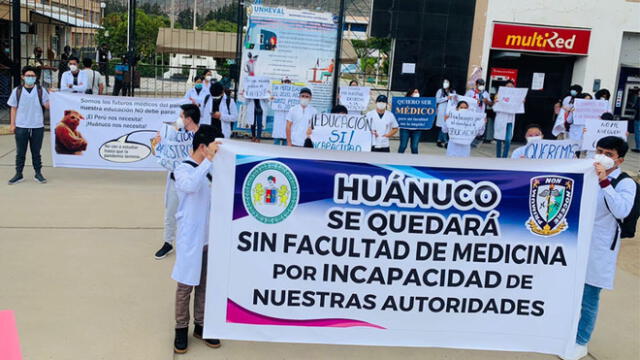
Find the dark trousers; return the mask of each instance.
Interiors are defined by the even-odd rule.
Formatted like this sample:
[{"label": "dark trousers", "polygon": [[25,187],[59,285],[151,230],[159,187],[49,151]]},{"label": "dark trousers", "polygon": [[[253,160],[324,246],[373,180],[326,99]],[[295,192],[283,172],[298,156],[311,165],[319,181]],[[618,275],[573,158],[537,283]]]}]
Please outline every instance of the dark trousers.
[{"label": "dark trousers", "polygon": [[191,293],[194,292],[194,322],[196,325],[203,326],[204,324],[205,297],[206,291],[207,259],[207,250],[208,246],[205,246],[203,250],[202,264],[200,282],[198,286],[190,286],[177,282],[175,306],[176,329],[185,328],[189,326],[190,318],[189,308],[190,304]]},{"label": "dark trousers", "polygon": [[16,147],[17,151],[16,156],[16,173],[21,174],[24,168],[27,148],[29,146],[32,158],[33,167],[36,173],[40,173],[42,166],[41,155],[40,153],[43,141],[44,133],[44,127],[40,128],[24,128],[16,127],[15,134]]},{"label": "dark trousers", "polygon": [[372,147],[371,151],[374,152],[388,152],[386,153],[390,152],[390,148],[388,147],[381,148],[373,147]]},{"label": "dark trousers", "polygon": [[399,153],[404,153],[410,140],[411,146],[411,154],[418,154],[419,146],[420,139],[422,134],[422,130],[418,130],[400,129],[400,144],[398,150]]},{"label": "dark trousers", "polygon": [[122,92],[122,96],[128,96],[129,92],[129,84],[125,83],[124,80],[120,80],[116,79],[115,82],[113,92],[113,96],[118,96],[120,92]]},{"label": "dark trousers", "polygon": [[105,83],[108,88],[109,85],[108,66],[107,66],[108,64],[104,62],[100,62],[99,65],[99,71],[105,78]]}]

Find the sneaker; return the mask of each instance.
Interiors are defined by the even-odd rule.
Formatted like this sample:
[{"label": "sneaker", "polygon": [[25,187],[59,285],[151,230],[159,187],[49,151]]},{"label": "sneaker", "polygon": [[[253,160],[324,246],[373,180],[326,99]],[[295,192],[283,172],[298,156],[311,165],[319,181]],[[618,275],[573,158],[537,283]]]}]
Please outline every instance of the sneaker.
[{"label": "sneaker", "polygon": [[24,180],[23,175],[20,173],[18,173],[13,176],[8,182],[9,185],[13,185],[21,182]]},{"label": "sneaker", "polygon": [[588,349],[586,345],[582,345],[576,344],[569,356],[560,356],[560,359],[565,360],[578,360],[583,358],[587,356],[588,354]]},{"label": "sneaker", "polygon": [[40,173],[36,173],[34,177],[34,180],[39,183],[42,184],[43,184],[47,183],[47,179]]},{"label": "sneaker", "polygon": [[444,146],[442,142],[438,141],[437,143],[436,141],[436,146],[440,148],[443,148]]},{"label": "sneaker", "polygon": [[166,242],[165,242],[161,248],[155,253],[154,257],[158,260],[163,259],[169,255],[174,249],[172,245]]},{"label": "sneaker", "polygon": [[222,345],[219,339],[203,339],[203,327],[199,325],[196,324],[194,328],[193,336],[196,338],[204,341],[206,345],[212,348],[218,348]]},{"label": "sneaker", "polygon": [[175,329],[174,352],[179,354],[183,354],[187,352],[188,346],[188,328],[182,328],[178,329]]}]

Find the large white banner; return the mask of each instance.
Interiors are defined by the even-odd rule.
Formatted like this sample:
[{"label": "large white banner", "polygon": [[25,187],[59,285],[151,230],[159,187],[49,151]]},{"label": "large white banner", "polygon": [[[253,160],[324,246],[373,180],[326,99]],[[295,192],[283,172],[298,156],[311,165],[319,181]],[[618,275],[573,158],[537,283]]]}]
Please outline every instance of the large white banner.
[{"label": "large white banner", "polygon": [[395,154],[351,153],[280,147],[224,140],[213,163],[213,177],[204,337],[208,338],[265,341],[398,346],[426,346],[567,354],[575,345],[598,183],[591,160],[513,160],[439,157],[409,157]]},{"label": "large white banner", "polygon": [[154,155],[156,144],[152,140],[165,123],[173,123],[180,116],[180,105],[185,103],[185,99],[136,98],[54,92],[50,95],[51,111],[51,150],[54,167],[63,167],[126,170],[145,170],[158,171],[165,170]]},{"label": "large white banner", "polygon": [[587,119],[585,123],[585,130],[582,143],[582,150],[593,151],[596,149],[596,144],[601,138],[609,136],[617,136],[627,141],[627,137],[628,121],[609,121],[597,119]]},{"label": "large white banner", "polygon": [[370,120],[363,115],[331,114],[323,113],[314,117],[313,121],[312,140],[315,148],[319,149],[330,150],[352,151],[367,152],[371,150],[372,134],[372,129]]},{"label": "large white banner", "polygon": [[456,143],[456,144],[469,145],[478,134],[480,130],[484,125],[485,114],[469,110],[464,111],[455,111],[451,112],[446,120],[446,126],[448,129],[448,133],[450,141]]},{"label": "large white banner", "polygon": [[609,111],[609,105],[608,101],[604,100],[595,100],[579,99],[575,99],[574,105],[573,120],[574,124],[580,125],[584,125],[587,120],[600,120],[602,114]]},{"label": "large white banner", "polygon": [[493,111],[499,112],[517,114],[521,114],[525,112],[524,105],[524,101],[527,94],[528,88],[517,88],[503,87],[501,86],[498,91],[497,96],[496,95],[497,100],[492,107]]}]

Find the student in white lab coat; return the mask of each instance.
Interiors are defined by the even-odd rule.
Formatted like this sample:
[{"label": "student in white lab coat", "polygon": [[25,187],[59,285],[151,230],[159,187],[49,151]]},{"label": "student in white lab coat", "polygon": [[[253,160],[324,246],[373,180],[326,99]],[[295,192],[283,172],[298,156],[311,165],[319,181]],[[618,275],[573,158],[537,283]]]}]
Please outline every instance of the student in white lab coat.
[{"label": "student in white lab coat", "polygon": [[208,92],[205,88],[203,82],[204,78],[200,75],[194,76],[194,86],[186,91],[184,98],[190,100],[192,104],[193,104],[199,107],[203,104],[204,99]]},{"label": "student in white lab coat", "polygon": [[225,93],[223,85],[219,82],[215,82],[210,86],[209,93],[204,99],[201,109],[201,114],[202,114],[200,123],[204,125],[212,125],[215,129],[220,129],[225,138],[230,138],[232,133],[232,124],[237,121],[238,114],[235,101]]},{"label": "student in white lab coat", "polygon": [[73,56],[68,59],[68,66],[70,70],[66,71],[62,74],[60,86],[60,91],[78,93],[85,93],[87,86],[87,78],[85,72],[81,72],[78,65],[79,61],[77,57]]},{"label": "student in white lab coat", "polygon": [[582,86],[575,84],[570,87],[569,91],[569,95],[565,96],[562,101],[562,107],[554,125],[553,132],[554,136],[558,136],[564,132],[564,138],[568,137],[571,138],[571,136],[566,134],[571,131],[573,121],[574,103],[576,98],[582,93]]},{"label": "student in white lab coat", "polygon": [[[447,147],[447,151],[445,155],[455,157],[469,157],[471,152],[471,144],[460,144],[450,141],[449,140]],[[469,111],[469,106],[466,101],[461,101],[457,104],[456,109],[458,111]],[[447,121],[445,119],[445,123],[443,129],[444,133],[448,133]],[[478,131],[477,135],[482,135],[485,129],[483,125]],[[484,121],[486,124],[486,116]]]},{"label": "student in white lab coat", "polygon": [[[285,111],[274,110],[274,118],[272,136],[274,140],[274,145],[281,145],[286,146],[286,117],[289,111],[288,109]],[[282,84],[291,84],[291,82],[288,78],[282,79]]]},{"label": "student in white lab coat", "polygon": [[178,209],[176,216],[178,223],[178,229],[176,241],[177,251],[176,261],[172,273],[172,278],[177,281],[175,312],[176,322],[175,330],[174,353],[186,353],[188,345],[188,330],[190,319],[189,310],[191,293],[194,292],[194,337],[204,340],[207,346],[216,348],[220,346],[220,341],[216,339],[203,339],[204,311],[206,288],[207,259],[211,189],[211,163],[218,149],[218,144],[215,139],[222,136],[220,130],[208,125],[201,125],[194,135],[193,144],[193,151],[190,158],[177,166],[174,172],[175,178],[175,185],[179,201]]},{"label": "student in white lab coat", "polygon": [[[582,137],[583,139],[585,124],[575,124],[573,117],[573,110],[570,117],[571,121],[568,133],[569,139],[582,143]],[[587,93],[581,93],[576,97],[580,99],[591,100],[593,99],[591,95]],[[581,152],[579,152],[576,154],[579,159]]]},{"label": "student in white lab coat", "polygon": [[617,258],[620,247],[620,237],[621,229],[619,223],[629,215],[637,199],[637,184],[627,175],[622,173],[620,167],[629,148],[625,141],[617,137],[611,136],[598,140],[594,166],[598,177],[600,188],[598,198],[589,254],[581,311],[575,347],[571,355],[562,358],[566,360],[577,360],[586,357],[588,353],[587,345],[595,326],[598,310],[600,293],[602,289],[613,289]]},{"label": "student in white lab coat", "polygon": [[209,94],[211,83],[212,85],[215,81],[213,78],[213,71],[209,69],[206,69],[203,75],[203,88],[207,94],[208,92]]},{"label": "student in white lab coat", "polygon": [[[167,161],[160,164],[168,170],[165,191],[164,203],[165,207],[164,216],[164,240],[163,245],[154,255],[155,259],[159,260],[168,256],[174,249],[173,245],[176,237],[176,214],[178,206],[178,198],[175,186],[175,177],[174,173],[176,165],[187,159],[180,156],[184,154],[176,154],[174,161]],[[182,111],[174,126],[167,124],[163,124],[163,126],[154,139],[155,143],[160,144],[166,141],[184,141],[193,135],[199,129],[200,112],[197,106],[193,104],[185,104],[181,106]]]},{"label": "student in white lab coat", "polygon": [[[530,124],[527,128],[525,135],[526,140],[527,144],[534,141],[543,140],[543,134],[541,129],[539,125],[535,124]],[[512,152],[511,158],[514,159],[525,158],[525,150],[527,145],[519,147]]]},{"label": "student in white lab coat", "polygon": [[447,78],[443,79],[442,88],[437,91],[435,96],[437,105],[436,126],[440,128],[437,139],[436,145],[442,148],[448,142],[448,138],[446,134],[441,130],[444,125],[446,113],[449,101],[456,95],[456,91],[450,88],[450,82]]},{"label": "student in white lab coat", "polygon": [[[494,131],[494,137],[496,140],[496,158],[507,158],[509,154],[510,146],[513,134],[513,130],[515,121],[515,113],[506,113],[497,111],[495,112]],[[514,87],[514,82],[509,79],[506,83],[505,87]],[[496,97],[495,103],[500,99]]]},{"label": "student in white lab coat", "polygon": [[[270,106],[270,101],[269,97],[264,99],[245,99],[246,113],[242,127],[250,127],[252,137],[250,141],[260,143],[263,129],[266,128],[267,116]],[[244,91],[241,91],[240,96],[244,97]]]},{"label": "student in white lab coat", "polygon": [[383,95],[379,95],[376,99],[376,109],[369,111],[365,116],[372,125],[372,152],[390,152],[390,138],[394,136],[399,130],[399,125],[393,113],[387,110],[388,102],[387,96]]},{"label": "student in white lab coat", "polygon": [[307,137],[307,131],[310,127],[312,118],[319,112],[310,104],[312,97],[311,89],[305,88],[300,89],[300,104],[291,108],[288,113],[286,118],[287,122],[286,133],[288,146],[304,147]]}]

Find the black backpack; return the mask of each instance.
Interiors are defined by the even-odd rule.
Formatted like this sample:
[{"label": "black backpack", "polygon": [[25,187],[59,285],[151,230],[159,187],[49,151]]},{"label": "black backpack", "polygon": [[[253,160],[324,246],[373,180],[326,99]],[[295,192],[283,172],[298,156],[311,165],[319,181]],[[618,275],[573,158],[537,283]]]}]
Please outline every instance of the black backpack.
[{"label": "black backpack", "polygon": [[[36,89],[40,105],[44,113],[45,109],[43,102],[43,88],[38,84],[36,84]],[[22,93],[23,87],[22,85],[18,85],[16,89],[16,96],[17,104],[16,108],[19,107],[20,103],[20,98]]]},{"label": "black backpack", "polygon": [[[631,179],[634,183],[636,187],[634,202],[631,210],[627,217],[621,220],[616,218],[618,224],[620,229],[620,238],[633,238],[635,234],[637,223],[640,216],[640,185],[634,180],[625,172],[621,172],[621,174],[615,179],[611,181],[611,185],[615,188],[619,182],[626,178]],[[612,249],[616,248],[615,247],[616,241],[614,238],[614,242],[612,245]],[[605,198],[605,204],[610,212],[610,210]]]}]

